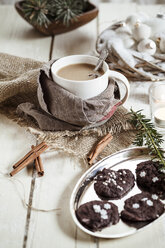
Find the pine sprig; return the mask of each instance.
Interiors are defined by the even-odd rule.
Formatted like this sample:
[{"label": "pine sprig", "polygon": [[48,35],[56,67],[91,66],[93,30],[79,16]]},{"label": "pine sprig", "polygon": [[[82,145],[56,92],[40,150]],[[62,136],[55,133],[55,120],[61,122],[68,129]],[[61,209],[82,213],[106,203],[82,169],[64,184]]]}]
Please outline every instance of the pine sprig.
[{"label": "pine sprig", "polygon": [[82,13],[83,13],[84,9],[85,9],[85,5],[86,1],[82,0],[56,0],[52,1],[52,10],[56,16],[56,18],[57,22],[58,20],[62,21],[64,25],[69,26],[71,21],[76,21],[78,16]]},{"label": "pine sprig", "polygon": [[130,123],[134,126],[137,131],[137,134],[133,143],[134,145],[141,146],[147,146],[149,150],[149,154],[153,156],[153,159],[159,161],[160,166],[160,170],[163,169],[165,169],[165,158],[163,148],[162,150],[161,145],[163,142],[163,137],[162,135],[158,133],[150,119],[147,119],[146,116],[141,113],[143,111],[141,110],[140,110],[136,112],[131,109],[130,116],[130,120],[129,118]]},{"label": "pine sprig", "polygon": [[41,0],[25,0],[22,5],[22,8],[26,18],[29,19],[30,22],[38,25],[47,27],[49,25],[50,21],[50,19],[48,17],[49,14],[51,9],[50,0],[49,1]]},{"label": "pine sprig", "polygon": [[53,21],[57,21],[61,22],[66,26],[70,26],[71,22],[76,21],[78,16],[84,12],[87,6],[87,0],[24,0],[22,4],[22,8],[26,18],[33,24],[46,27]]}]

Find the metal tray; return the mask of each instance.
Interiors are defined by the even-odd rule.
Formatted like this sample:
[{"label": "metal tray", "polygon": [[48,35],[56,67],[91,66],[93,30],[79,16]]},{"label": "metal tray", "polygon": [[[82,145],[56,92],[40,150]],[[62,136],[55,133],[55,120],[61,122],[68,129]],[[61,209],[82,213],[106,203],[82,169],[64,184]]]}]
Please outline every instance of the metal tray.
[{"label": "metal tray", "polygon": [[[157,219],[151,222],[138,222],[133,225],[129,225],[125,223],[120,219],[119,223],[116,224],[109,227],[103,228],[101,231],[93,232],[87,229],[83,226],[81,224],[77,218],[75,212],[79,206],[89,201],[96,200],[100,200],[96,194],[94,190],[93,184],[94,184],[93,178],[95,177],[96,173],[104,168],[113,168],[113,170],[126,169],[130,169],[135,176],[136,165],[141,162],[151,159],[151,156],[148,155],[148,148],[138,147],[136,148],[131,148],[123,150],[107,157],[100,161],[94,165],[88,170],[86,172],[79,180],[76,185],[72,193],[70,201],[70,210],[74,221],[79,228],[85,232],[93,236],[103,238],[118,238],[126,236],[131,235],[145,228],[164,216],[165,214],[162,215]],[[128,198],[136,194],[141,192],[135,183],[134,187],[126,196],[121,199],[117,200],[109,200],[117,205],[120,213],[122,210],[124,205],[124,201]],[[165,201],[162,202],[165,203]]]}]

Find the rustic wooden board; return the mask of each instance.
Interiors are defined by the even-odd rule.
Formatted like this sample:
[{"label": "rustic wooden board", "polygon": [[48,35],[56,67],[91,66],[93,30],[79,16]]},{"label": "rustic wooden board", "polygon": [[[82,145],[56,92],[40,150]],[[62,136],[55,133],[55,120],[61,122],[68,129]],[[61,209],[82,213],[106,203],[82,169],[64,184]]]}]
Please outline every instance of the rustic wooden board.
[{"label": "rustic wooden board", "polygon": [[[25,193],[26,202],[28,202],[31,182],[32,169],[26,169],[20,172],[17,176],[17,180],[11,181],[6,177],[2,176],[7,173],[8,173],[12,170],[12,166],[19,158],[28,152],[32,143],[35,142],[29,134],[25,132],[25,129],[20,127],[7,119],[4,116],[0,115],[0,142],[1,146],[0,156],[1,160],[0,173],[0,186],[1,190],[0,197],[0,207],[1,205],[0,218],[1,223],[0,234],[1,246],[6,248],[13,247],[22,247],[24,239],[25,231],[25,227],[27,215],[27,209],[24,207],[21,199],[23,199]],[[20,184],[20,180],[22,182],[25,188],[25,192]]]},{"label": "rustic wooden board", "polygon": [[[126,247],[128,248],[135,247],[133,248],[145,247],[156,248],[154,247],[160,248],[164,247],[165,237],[165,231],[164,218],[157,223],[153,224],[152,226],[145,230],[129,237],[119,239],[111,240],[99,240],[99,248],[113,248],[111,247],[120,248]],[[114,22],[124,19],[131,13],[139,11],[145,12],[144,11],[150,15],[156,15],[156,13],[160,12],[160,8],[163,12],[164,6],[157,5],[153,6],[154,5],[148,5],[124,4],[119,5],[117,4],[100,4],[99,27],[99,33],[102,31]],[[128,110],[132,107],[135,110],[143,109],[143,113],[150,118],[150,110],[148,92],[149,88],[152,83],[150,82],[130,82],[131,91],[130,96],[128,100],[124,105]]]},{"label": "rustic wooden board", "polygon": [[[1,225],[0,234],[1,246],[7,248],[13,247],[34,248],[56,247],[59,248],[70,248],[74,247],[81,248],[97,248],[114,247],[118,248],[129,247],[143,247],[160,248],[164,247],[165,239],[165,226],[163,220],[153,225],[143,232],[127,238],[111,240],[96,239],[84,233],[76,227],[71,218],[69,210],[69,201],[72,190],[78,179],[87,168],[75,159],[61,153],[55,152],[46,152],[42,157],[45,169],[45,176],[41,178],[32,177],[32,170],[25,169],[15,177],[23,183],[25,188],[25,194],[27,203],[31,192],[32,198],[32,206],[47,210],[54,208],[60,208],[60,212],[41,212],[28,210],[24,208],[18,194],[11,182],[1,176],[0,184],[1,190],[0,197],[1,211],[0,215]],[[123,5],[113,4],[101,4],[99,18],[84,26],[71,32],[57,36],[53,40],[49,37],[44,37],[36,32],[23,20],[18,15],[12,6],[0,6],[0,20],[2,24],[0,31],[0,52],[7,52],[16,55],[47,61],[49,58],[51,43],[53,41],[52,57],[55,58],[72,54],[81,53],[92,54],[95,49],[95,40],[98,32],[100,32],[115,20],[119,20],[126,17],[130,12],[140,10],[145,10],[149,13],[156,13],[162,6],[138,6],[134,4],[127,4]],[[3,173],[9,172],[12,164],[30,149],[30,146],[35,143],[35,139],[22,128],[0,115],[0,141],[2,145],[0,150],[1,164],[0,172]],[[131,83],[131,94],[129,100],[124,104],[128,109],[132,106],[135,110],[140,109],[144,109],[145,113],[149,115],[148,95],[148,89],[151,83]],[[22,186],[16,181],[16,185],[22,197],[23,193]],[[5,16],[7,21],[3,22]]]},{"label": "rustic wooden board", "polygon": [[[45,154],[44,155],[45,176],[41,179],[36,179],[37,190],[35,191],[34,202],[39,208],[45,208],[49,209],[54,208],[62,208],[58,215],[54,212],[48,213],[40,213],[40,212],[32,214],[32,225],[29,234],[28,247],[47,247],[54,247],[63,248],[74,247],[81,248],[85,247],[96,248],[96,240],[83,232],[76,227],[71,217],[69,209],[69,202],[71,193],[77,180],[85,171],[86,167],[82,166],[76,159],[68,157],[67,155],[61,154],[58,155],[54,152],[49,155]],[[52,58],[57,58],[73,54],[87,54],[93,52],[95,48],[95,44],[97,33],[97,20],[93,20],[92,22],[76,30],[55,37],[52,52]],[[46,223],[48,230],[44,231],[46,226],[42,223]]]},{"label": "rustic wooden board", "polygon": [[73,31],[64,34],[58,35],[55,37],[53,47],[52,58],[61,58],[59,57],[75,54],[94,54],[95,50],[95,45],[97,34],[97,18],[89,23]]},{"label": "rustic wooden board", "polygon": [[13,4],[18,0],[0,0],[0,4],[6,4],[4,5],[9,4]]},{"label": "rustic wooden board", "polygon": [[57,155],[54,151],[52,154],[43,154],[43,161],[45,169],[45,176],[41,179],[36,179],[36,188],[34,197],[33,201],[36,207],[47,209],[60,208],[60,210],[56,212],[45,213],[37,212],[39,213],[34,212],[32,215],[32,219],[31,226],[29,234],[28,247],[56,247],[60,248],[75,247],[77,244],[77,247],[96,247],[92,245],[93,238],[85,234],[77,229],[71,218],[69,207],[69,202],[71,193],[73,188],[81,174],[86,170],[82,169],[78,161],[72,158],[70,158],[61,154]]},{"label": "rustic wooden board", "polygon": [[137,6],[135,3],[131,3],[129,6],[129,11],[128,8],[128,4],[123,4],[125,3],[119,4],[117,4],[113,3],[109,5],[105,3],[101,3],[103,4],[100,4],[99,9],[100,14],[99,17],[99,25],[98,30],[99,28],[99,33],[100,33],[105,29],[111,25],[112,25],[112,23],[125,19],[126,17],[132,13],[136,12]]},{"label": "rustic wooden board", "polygon": [[2,24],[0,30],[0,51],[5,53],[9,53],[15,55],[23,57],[33,58],[37,60],[46,61],[49,59],[49,50],[51,42],[51,37],[46,37],[37,32],[26,22],[20,17],[13,6],[1,5],[0,14],[0,23]]},{"label": "rustic wooden board", "polygon": [[[1,209],[0,216],[1,224],[0,233],[1,247],[26,247],[26,239],[29,227],[28,223],[30,220],[30,211],[25,208],[21,199],[23,199],[25,192],[26,202],[28,203],[31,189],[32,175],[32,169],[25,169],[18,174],[15,178],[19,180],[14,181],[14,184],[5,177],[0,175],[0,188],[1,186],[0,201]],[[48,61],[51,39],[50,37],[44,37],[35,32],[16,12],[13,6],[2,5],[0,8],[0,21],[1,25],[0,32],[0,52],[37,59],[40,60]],[[12,169],[12,165],[17,161],[31,149],[31,145],[36,142],[34,137],[28,133],[27,133],[25,129],[10,121],[4,116],[0,115],[0,152],[1,164],[0,173],[9,173]],[[20,181],[24,184],[24,190]]]}]

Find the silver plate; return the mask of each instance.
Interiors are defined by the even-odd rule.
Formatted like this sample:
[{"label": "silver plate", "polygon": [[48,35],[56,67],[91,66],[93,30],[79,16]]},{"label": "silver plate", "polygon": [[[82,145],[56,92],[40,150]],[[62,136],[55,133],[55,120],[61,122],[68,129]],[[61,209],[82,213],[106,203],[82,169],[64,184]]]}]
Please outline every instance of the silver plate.
[{"label": "silver plate", "polygon": [[[104,238],[118,238],[134,234],[134,233],[145,228],[164,216],[165,214],[162,215],[157,219],[152,222],[143,222],[139,224],[139,222],[132,226],[125,223],[120,219],[119,223],[102,229],[101,231],[93,232],[87,229],[83,226],[81,224],[77,218],[75,212],[79,206],[87,202],[94,200],[100,200],[96,194],[93,187],[94,182],[93,179],[97,172],[105,168],[113,168],[113,170],[126,169],[130,169],[135,176],[136,165],[141,162],[151,159],[151,158],[148,154],[148,148],[138,147],[136,148],[132,148],[126,149],[114,154],[107,157],[100,161],[94,165],[88,170],[83,175],[77,183],[72,193],[70,201],[70,209],[73,219],[78,227],[85,232],[93,236]],[[134,187],[126,196],[119,200],[110,200],[119,207],[119,213],[123,210],[124,202],[126,199],[136,194],[141,192],[135,183]],[[165,203],[165,201],[162,202]]]}]

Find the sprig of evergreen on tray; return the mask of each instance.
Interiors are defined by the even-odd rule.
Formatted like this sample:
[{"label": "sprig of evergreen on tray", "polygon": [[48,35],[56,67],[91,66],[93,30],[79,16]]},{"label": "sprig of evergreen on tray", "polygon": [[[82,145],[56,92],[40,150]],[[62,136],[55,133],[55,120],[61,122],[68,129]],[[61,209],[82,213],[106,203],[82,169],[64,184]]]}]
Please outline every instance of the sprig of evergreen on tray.
[{"label": "sprig of evergreen on tray", "polygon": [[164,142],[163,137],[161,134],[159,134],[151,120],[146,118],[146,116],[141,113],[143,111],[141,110],[140,110],[136,112],[131,109],[129,114],[130,118],[129,120],[132,125],[134,126],[137,131],[137,133],[134,141],[133,144],[139,146],[147,146],[149,150],[149,154],[153,156],[153,160],[159,161],[160,167],[160,171],[164,172],[165,170],[165,157],[163,149],[161,148],[161,144]]},{"label": "sprig of evergreen on tray", "polygon": [[24,13],[26,18],[33,24],[46,27],[53,21],[58,21],[63,23],[64,25],[69,26],[71,22],[76,21],[78,16],[85,11],[87,4],[87,0],[24,0],[22,4],[22,9]]}]

